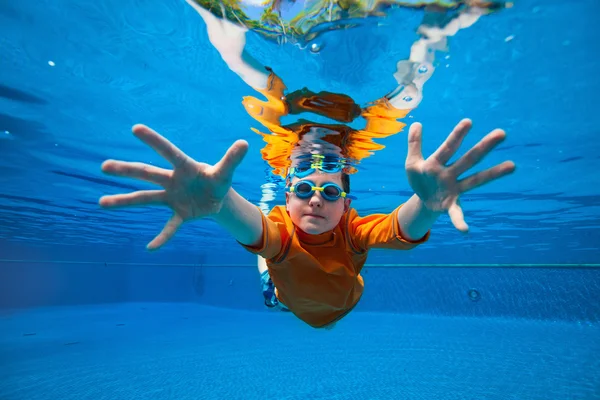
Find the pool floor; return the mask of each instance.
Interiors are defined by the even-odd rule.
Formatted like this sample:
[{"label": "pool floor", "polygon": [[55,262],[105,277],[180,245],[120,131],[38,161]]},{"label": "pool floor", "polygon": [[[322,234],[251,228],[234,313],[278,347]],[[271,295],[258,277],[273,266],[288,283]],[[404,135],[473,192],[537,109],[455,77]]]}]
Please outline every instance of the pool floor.
[{"label": "pool floor", "polygon": [[302,324],[289,313],[251,312],[215,308],[194,304],[135,303],[89,306],[44,308],[6,312],[0,315],[0,400],[136,399],[474,399],[526,400],[531,399],[600,399],[600,324],[481,318],[448,317],[354,312],[330,331],[314,330]]}]

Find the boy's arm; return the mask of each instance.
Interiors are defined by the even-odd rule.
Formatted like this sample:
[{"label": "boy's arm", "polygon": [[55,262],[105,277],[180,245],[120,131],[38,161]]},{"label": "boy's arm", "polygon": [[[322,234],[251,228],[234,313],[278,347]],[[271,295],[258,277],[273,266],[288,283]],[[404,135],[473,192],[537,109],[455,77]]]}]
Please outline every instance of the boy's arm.
[{"label": "boy's arm", "polygon": [[232,189],[230,189],[225,197],[223,201],[221,210],[213,216],[214,220],[225,229],[247,250],[265,259],[269,259],[277,256],[281,252],[283,244],[287,237],[285,233],[285,225],[281,225],[281,220],[276,215],[273,219],[272,214],[268,217],[256,206],[244,198]]},{"label": "boy's arm", "polygon": [[416,242],[424,238],[424,237],[431,228],[441,213],[432,211],[426,208],[422,200],[415,194],[405,203],[399,208],[397,215],[398,222],[402,235],[402,237],[409,241]]},{"label": "boy's arm", "polygon": [[258,208],[240,195],[231,187],[223,201],[222,207],[218,214],[214,215],[213,218],[217,223],[225,229],[239,242],[244,245],[252,247],[256,247],[260,246],[263,236],[262,213]]}]

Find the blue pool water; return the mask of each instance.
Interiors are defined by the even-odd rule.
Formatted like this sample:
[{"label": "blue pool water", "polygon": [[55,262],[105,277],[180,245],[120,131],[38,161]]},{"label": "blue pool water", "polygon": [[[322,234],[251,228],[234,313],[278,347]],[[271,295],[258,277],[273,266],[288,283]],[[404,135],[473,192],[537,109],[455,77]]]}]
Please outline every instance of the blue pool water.
[{"label": "blue pool water", "polygon": [[[249,128],[263,128],[243,110],[242,97],[256,94],[226,66],[208,40],[204,23],[184,0],[164,0],[159,2],[45,0],[0,3],[0,366],[0,400],[109,399],[600,399],[600,144],[597,94],[600,90],[597,17],[600,5],[596,0],[560,1],[516,0],[513,7],[486,17],[451,38],[448,53],[439,57],[435,72],[425,86],[422,102],[404,121],[424,124],[423,153],[431,154],[461,118],[470,117],[475,124],[462,149],[466,149],[495,127],[506,129],[508,139],[476,168],[483,169],[510,158],[518,165],[515,174],[466,194],[461,200],[471,232],[461,235],[444,215],[435,224],[429,242],[410,252],[373,251],[364,270],[365,294],[355,310],[331,331],[313,330],[287,313],[265,311],[254,256],[244,251],[221,227],[209,220],[186,224],[166,247],[150,254],[143,247],[160,231],[170,213],[162,208],[142,208],[108,211],[98,207],[99,196],[150,188],[146,183],[107,177],[99,166],[107,158],[166,164],[129,132],[135,122],[155,128],[193,157],[213,164],[238,137],[248,140],[251,149],[234,177],[233,187],[257,205],[273,177],[259,151],[266,143]],[[394,89],[396,63],[407,57],[423,12],[399,8],[381,23],[328,32],[317,38],[318,53],[289,43],[278,45],[250,32],[246,49],[280,75],[290,89],[309,88],[347,93],[362,104]],[[413,194],[404,173],[407,130],[375,141],[384,147],[362,161],[351,181],[359,213],[389,212]],[[279,190],[270,205],[284,200]]]}]

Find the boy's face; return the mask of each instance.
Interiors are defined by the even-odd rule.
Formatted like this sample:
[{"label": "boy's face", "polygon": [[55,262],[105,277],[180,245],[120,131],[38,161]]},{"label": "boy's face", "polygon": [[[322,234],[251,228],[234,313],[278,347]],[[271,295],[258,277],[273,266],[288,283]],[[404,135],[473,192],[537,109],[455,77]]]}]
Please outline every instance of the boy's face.
[{"label": "boy's face", "polygon": [[[286,208],[293,223],[304,232],[310,234],[319,234],[333,230],[349,207],[350,203],[350,199],[345,199],[341,197],[334,201],[325,200],[322,196],[320,191],[314,191],[309,198],[303,199],[292,193],[286,191]],[[308,180],[320,187],[329,182],[334,183],[342,188],[342,173],[323,173],[318,171],[310,175],[302,178],[292,177],[291,186],[299,181]]]}]

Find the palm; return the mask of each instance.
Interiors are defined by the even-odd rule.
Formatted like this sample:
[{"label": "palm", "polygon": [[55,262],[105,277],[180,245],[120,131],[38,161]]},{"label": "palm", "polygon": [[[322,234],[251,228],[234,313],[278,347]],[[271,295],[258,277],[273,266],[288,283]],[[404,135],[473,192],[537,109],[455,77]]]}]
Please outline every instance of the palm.
[{"label": "palm", "polygon": [[425,161],[415,165],[407,166],[406,170],[409,183],[415,192],[424,202],[427,208],[435,212],[443,212],[448,210],[451,204],[458,196],[456,184],[450,181],[443,179],[443,169],[437,164]]},{"label": "palm", "polygon": [[155,249],[167,242],[184,222],[216,214],[220,211],[225,197],[230,188],[234,171],[241,162],[247,151],[247,142],[238,141],[232,145],[220,161],[213,166],[203,163],[196,162],[159,134],[146,126],[136,125],[133,129],[134,134],[173,165],[173,170],[164,169],[146,164],[109,160],[102,164],[102,171],[111,175],[140,179],[162,186],[164,190],[147,190],[124,194],[105,196],[100,199],[100,205],[109,208],[144,205],[160,205],[167,206],[173,210],[173,215],[158,236],[148,245],[148,249]]},{"label": "palm", "polygon": [[231,181],[214,173],[211,166],[207,164],[190,161],[188,164],[174,170],[170,181],[165,187],[166,202],[183,221],[200,218],[218,213],[223,200],[227,192],[231,185]]},{"label": "palm", "polygon": [[464,231],[468,230],[459,202],[459,195],[513,172],[515,168],[514,162],[506,161],[493,167],[462,179],[458,177],[469,170],[485,157],[494,147],[504,140],[505,136],[504,131],[498,129],[491,132],[465,154],[452,164],[446,165],[456,152],[472,125],[470,120],[466,119],[459,123],[441,146],[428,158],[424,160],[421,149],[421,142],[422,128],[420,124],[413,124],[410,129],[409,136],[409,149],[405,167],[409,183],[426,208],[434,212],[448,212],[453,223],[457,229]]}]

